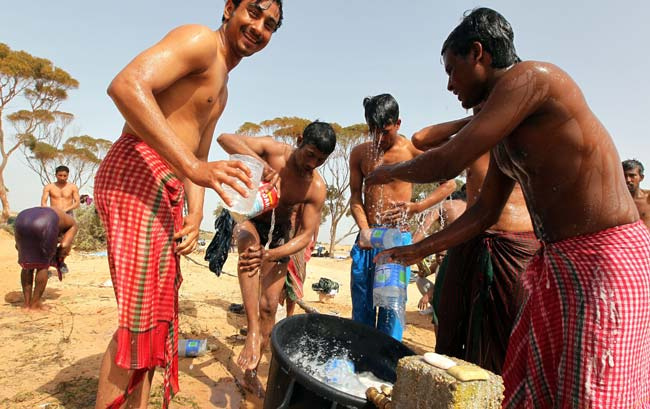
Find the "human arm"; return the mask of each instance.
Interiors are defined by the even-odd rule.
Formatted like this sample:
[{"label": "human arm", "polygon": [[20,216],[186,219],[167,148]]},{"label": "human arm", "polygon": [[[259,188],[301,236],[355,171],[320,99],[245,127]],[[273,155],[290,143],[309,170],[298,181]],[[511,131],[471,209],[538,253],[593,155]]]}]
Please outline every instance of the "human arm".
[{"label": "human arm", "polygon": [[405,214],[407,219],[411,217],[415,214],[420,213],[441,202],[455,191],[456,187],[456,183],[454,179],[443,182],[424,199],[418,202],[396,202],[394,206],[382,213],[382,222],[391,225],[395,224],[402,219]]},{"label": "human arm", "polygon": [[73,184],[72,187],[72,205],[66,209],[64,210],[67,212],[71,211],[78,208],[80,205],[80,199],[79,192],[77,186]]},{"label": "human arm", "polygon": [[[200,228],[203,217],[203,209],[205,193],[205,188],[194,183],[187,177],[180,178],[184,185],[185,194],[187,202],[188,214],[184,216],[182,228],[174,234],[173,238],[178,244],[175,250],[177,254],[185,255],[191,253],[194,249],[198,241]],[[197,152],[197,158],[203,161],[207,161],[213,133],[216,126],[216,118],[207,128],[201,137],[200,143]]]},{"label": "human arm", "polygon": [[431,285],[425,294],[424,293],[418,303],[418,307],[420,310],[424,310],[428,308],[431,301],[433,299],[434,287],[435,286]]},{"label": "human arm", "polygon": [[454,178],[484,153],[488,151],[508,135],[541,106],[549,96],[549,74],[524,63],[520,63],[511,68],[495,85],[481,109],[456,135],[452,140],[437,148],[431,149],[409,161],[378,167],[366,177],[366,184],[384,184],[396,179],[416,183],[431,183]]},{"label": "human arm", "polygon": [[513,189],[515,182],[500,171],[492,160],[487,175],[476,203],[464,212],[453,224],[413,245],[398,247],[386,250],[379,254],[377,258],[387,256],[391,260],[404,265],[410,265],[429,255],[442,251],[459,244],[483,232],[497,221]]},{"label": "human arm", "polygon": [[412,142],[415,147],[421,150],[427,150],[441,145],[449,141],[451,137],[461,130],[473,118],[470,115],[469,117],[429,126],[422,129],[414,134],[411,139]]},{"label": "human arm", "polygon": [[41,207],[46,207],[48,206],[47,202],[48,202],[49,193],[49,189],[50,185],[46,185],[43,189],[42,193],[41,202]]},{"label": "human arm", "polygon": [[285,154],[285,144],[275,141],[270,136],[262,137],[253,137],[237,134],[222,133],[217,139],[220,146],[229,154],[237,154],[248,155],[254,157],[264,164],[263,180],[267,181],[274,187],[279,179],[279,174],[269,165],[269,159],[273,156],[280,156]]},{"label": "human arm", "polygon": [[[180,80],[188,76],[202,73],[212,66],[217,58],[218,47],[212,31],[206,27],[195,25],[186,25],[173,30],[157,44],[135,57],[112,81],[107,91],[129,126],[138,136],[153,149],[181,175],[187,177],[198,185],[213,188],[227,203],[231,203],[222,190],[221,184],[225,183],[241,194],[246,196],[246,190],[237,183],[239,179],[251,188],[250,173],[243,164],[236,162],[221,161],[209,163],[199,160],[189,147],[178,137],[166,119],[155,97]],[[225,93],[225,83],[215,85]]]},{"label": "human arm", "polygon": [[320,225],[322,208],[326,197],[326,188],[324,183],[321,179],[314,188],[314,192],[309,194],[311,197],[303,204],[299,224],[300,228],[295,236],[282,246],[267,251],[264,258],[269,261],[275,261],[304,250],[310,244],[314,237],[314,233]]},{"label": "human arm", "polygon": [[350,155],[349,166],[350,164],[350,211],[360,231],[370,228],[364,206],[362,193],[363,185],[363,175],[361,167],[361,161],[364,150],[364,144],[353,149]]},{"label": "human arm", "polygon": [[63,211],[63,210],[53,207],[52,209],[56,212],[59,220],[59,231],[61,235],[61,238],[59,242],[59,248],[57,251],[57,255],[61,258],[68,256],[71,250],[73,242],[78,230],[78,226],[74,218]]}]

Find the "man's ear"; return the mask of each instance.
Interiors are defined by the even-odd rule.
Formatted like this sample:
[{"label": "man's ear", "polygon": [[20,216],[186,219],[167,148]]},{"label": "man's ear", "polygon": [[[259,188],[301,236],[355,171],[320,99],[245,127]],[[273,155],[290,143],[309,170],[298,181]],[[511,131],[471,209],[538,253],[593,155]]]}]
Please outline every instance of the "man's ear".
[{"label": "man's ear", "polygon": [[644,175],[642,175],[644,174],[640,175],[640,181],[643,181],[644,179]]},{"label": "man's ear", "polygon": [[235,9],[235,5],[233,4],[232,0],[227,0],[225,5],[224,8],[223,16],[226,23],[230,18],[231,18],[233,14]]},{"label": "man's ear", "polygon": [[302,135],[300,135],[300,136],[298,136],[296,140],[298,148],[299,147],[302,145],[303,139]]},{"label": "man's ear", "polygon": [[484,53],[483,47],[481,43],[477,41],[473,41],[471,49],[471,54],[474,60],[478,62],[479,61],[484,58],[485,54]]},{"label": "man's ear", "polygon": [[400,129],[401,123],[401,118],[398,118],[398,119],[395,124],[398,131]]}]

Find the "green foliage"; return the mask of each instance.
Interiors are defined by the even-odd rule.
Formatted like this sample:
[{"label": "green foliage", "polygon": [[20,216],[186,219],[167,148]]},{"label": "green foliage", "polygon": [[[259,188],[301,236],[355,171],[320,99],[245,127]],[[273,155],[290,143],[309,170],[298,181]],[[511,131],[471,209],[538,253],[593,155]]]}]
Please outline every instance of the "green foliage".
[{"label": "green foliage", "polygon": [[94,205],[86,206],[82,205],[81,207],[75,210],[74,215],[78,225],[78,232],[74,242],[74,248],[81,251],[94,251],[105,248],[106,244],[106,233],[97,213]]},{"label": "green foliage", "polygon": [[[49,145],[57,148],[62,132],[72,119],[73,115],[58,110],[61,103],[67,99],[69,90],[78,88],[79,84],[69,73],[57,67],[48,59],[33,56],[25,51],[14,51],[6,44],[0,42],[0,177],[5,169],[10,156],[18,149],[22,147],[24,153],[31,155],[32,149],[36,149],[39,163],[44,158],[52,159],[53,152]],[[9,203],[6,186],[0,183],[0,199],[3,208],[0,222],[9,216]],[[4,117],[13,126],[14,132],[9,134],[4,127]],[[9,113],[4,111],[10,108],[16,110]],[[32,163],[30,168],[35,169]]]}]

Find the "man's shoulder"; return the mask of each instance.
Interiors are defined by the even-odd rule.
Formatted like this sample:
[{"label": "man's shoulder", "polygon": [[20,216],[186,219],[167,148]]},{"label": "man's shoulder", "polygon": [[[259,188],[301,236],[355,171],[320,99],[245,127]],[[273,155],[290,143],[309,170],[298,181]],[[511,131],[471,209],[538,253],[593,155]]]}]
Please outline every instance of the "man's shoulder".
[{"label": "man's shoulder", "polygon": [[522,79],[525,81],[549,81],[547,82],[559,81],[568,76],[566,72],[556,65],[548,62],[528,60],[516,64],[510,68],[502,78],[503,79],[516,77],[518,81],[511,83],[509,81],[511,87],[517,86]]}]

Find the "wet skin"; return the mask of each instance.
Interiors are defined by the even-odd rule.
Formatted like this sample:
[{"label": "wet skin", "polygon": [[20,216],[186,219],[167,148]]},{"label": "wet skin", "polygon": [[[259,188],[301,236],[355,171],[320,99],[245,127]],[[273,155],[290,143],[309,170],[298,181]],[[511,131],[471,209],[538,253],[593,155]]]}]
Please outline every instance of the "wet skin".
[{"label": "wet skin", "polygon": [[[425,252],[429,254],[456,244],[463,237],[482,231],[497,220],[516,181],[520,183],[530,212],[537,237],[548,242],[595,232],[611,227],[634,222],[639,218],[637,209],[628,192],[621,172],[618,154],[609,134],[590,110],[579,88],[567,74],[552,64],[530,61],[517,64],[508,69],[494,69],[490,67],[491,57],[479,46],[465,58],[446,52],[444,56],[446,70],[450,76],[448,89],[458,95],[464,107],[470,108],[484,101],[482,110],[448,143],[411,161],[376,171],[371,180],[376,183],[398,179],[420,182],[436,181],[454,176],[487,151],[492,150],[491,161],[483,188],[475,205],[456,221],[452,228],[430,240],[421,242],[418,249],[409,249],[409,253]],[[403,260],[415,256],[402,254]]]},{"label": "wet skin", "polygon": [[379,224],[398,227],[404,230],[408,229],[408,220],[413,214],[421,212],[444,199],[455,190],[455,181],[447,181],[441,185],[425,199],[418,203],[411,202],[412,190],[412,183],[395,180],[382,186],[363,185],[365,177],[381,164],[391,164],[409,160],[422,153],[419,149],[415,148],[411,142],[397,133],[400,123],[396,125],[389,125],[375,136],[375,140],[361,144],[354,148],[350,155],[350,184],[351,196],[350,207],[352,215],[360,229],[367,229],[372,225]]},{"label": "wet skin", "polygon": [[[296,209],[300,208],[297,233],[287,243],[274,249],[265,250],[260,243],[267,241],[268,237],[261,237],[250,220],[240,223],[235,227],[239,254],[238,270],[239,280],[247,318],[248,330],[245,345],[237,360],[238,365],[245,371],[244,386],[258,395],[262,395],[255,372],[263,351],[267,348],[278,305],[284,286],[287,270],[287,263],[276,261],[303,250],[309,245],[320,222],[320,216],[326,195],[326,184],[316,169],[324,163],[328,156],[320,151],[313,145],[305,144],[301,146],[302,138],[298,139],[299,148],[295,149],[286,144],[278,142],[269,137],[257,137],[253,138],[242,135],[223,134],[217,139],[226,152],[251,155],[265,162],[264,176],[265,180],[277,181],[276,186],[279,192],[279,201],[275,213],[275,229],[292,225],[292,215],[296,219]],[[271,224],[272,211],[261,214],[255,219],[267,224]]]},{"label": "wet skin", "polygon": [[[520,185],[516,183],[497,221],[488,229],[497,231],[514,232],[525,232],[533,230],[531,221]],[[447,142],[466,125],[471,121],[472,117],[429,126],[415,133],[412,138],[414,145],[422,150],[438,147]],[[466,175],[467,206],[471,207],[477,201],[486,176],[490,161],[490,153],[485,153],[465,169]]]},{"label": "wet skin", "polygon": [[[206,162],[216,124],[225,107],[228,95],[227,83],[229,73],[242,59],[263,49],[269,42],[279,20],[280,10],[276,2],[265,2],[264,9],[253,0],[243,0],[236,8],[231,0],[227,0],[223,12],[225,23],[216,31],[201,25],[187,25],[176,28],[155,45],[139,54],[117,75],[108,88],[108,93],[125,119],[123,132],[136,135],[156,151],[171,167],[184,184],[188,213],[183,220],[183,227],[173,235],[174,240],[184,239],[174,250],[179,254],[187,254],[195,248],[203,215],[204,187],[212,188],[229,204],[230,200],[223,192],[221,183],[227,184],[240,193],[244,192],[238,180],[250,186],[250,171],[239,161]],[[95,407],[104,409],[126,389],[130,372],[115,365],[116,343],[113,339],[105,353],[100,370],[99,383]],[[153,369],[128,399],[127,407],[146,407]]]}]

